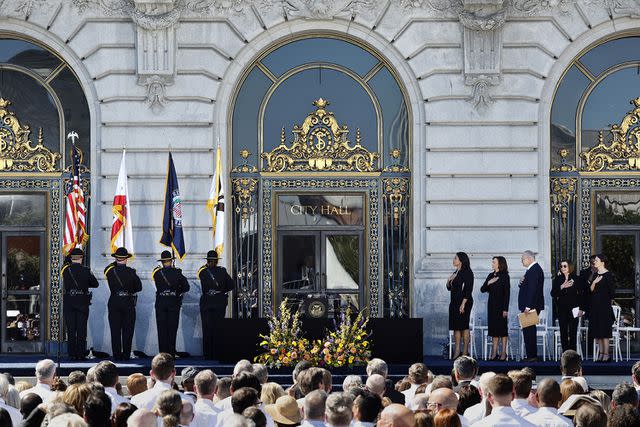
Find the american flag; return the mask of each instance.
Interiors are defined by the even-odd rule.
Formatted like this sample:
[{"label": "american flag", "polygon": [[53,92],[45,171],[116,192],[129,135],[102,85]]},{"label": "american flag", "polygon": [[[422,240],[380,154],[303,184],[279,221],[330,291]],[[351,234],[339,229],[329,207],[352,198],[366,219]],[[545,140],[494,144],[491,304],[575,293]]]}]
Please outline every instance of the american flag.
[{"label": "american flag", "polygon": [[81,246],[85,244],[89,237],[86,230],[86,210],[84,197],[81,184],[80,167],[82,159],[82,153],[73,143],[72,154],[72,167],[70,173],[71,182],[65,200],[65,221],[63,243],[64,254],[67,254],[77,246]]}]

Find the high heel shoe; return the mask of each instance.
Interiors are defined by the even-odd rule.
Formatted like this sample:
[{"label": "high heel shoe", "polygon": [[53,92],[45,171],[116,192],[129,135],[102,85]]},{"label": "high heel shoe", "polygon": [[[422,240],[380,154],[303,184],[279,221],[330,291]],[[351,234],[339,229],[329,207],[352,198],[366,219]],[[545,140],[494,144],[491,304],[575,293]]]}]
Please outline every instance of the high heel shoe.
[{"label": "high heel shoe", "polygon": [[610,363],[612,360],[609,354],[605,354],[607,355],[604,355],[601,361],[601,363]]},{"label": "high heel shoe", "polygon": [[498,361],[500,360],[498,355],[495,355],[494,357],[489,360],[491,361]]},{"label": "high heel shoe", "polygon": [[503,359],[501,356],[498,360],[504,362],[506,362],[508,358],[509,357],[505,355]]}]

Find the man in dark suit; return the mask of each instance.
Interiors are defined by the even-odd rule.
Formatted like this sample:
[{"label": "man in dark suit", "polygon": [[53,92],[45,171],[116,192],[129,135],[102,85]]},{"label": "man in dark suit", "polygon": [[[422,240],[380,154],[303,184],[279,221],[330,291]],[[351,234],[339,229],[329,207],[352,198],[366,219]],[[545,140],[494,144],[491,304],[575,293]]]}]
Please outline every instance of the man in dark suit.
[{"label": "man in dark suit", "polygon": [[[520,312],[528,312],[535,310],[539,314],[544,308],[544,273],[540,265],[536,262],[534,253],[531,251],[525,251],[521,259],[523,266],[527,269],[524,276],[520,281],[518,299],[518,307]],[[523,361],[528,362],[537,361],[537,349],[536,326],[534,325],[522,329],[527,358]]]}]

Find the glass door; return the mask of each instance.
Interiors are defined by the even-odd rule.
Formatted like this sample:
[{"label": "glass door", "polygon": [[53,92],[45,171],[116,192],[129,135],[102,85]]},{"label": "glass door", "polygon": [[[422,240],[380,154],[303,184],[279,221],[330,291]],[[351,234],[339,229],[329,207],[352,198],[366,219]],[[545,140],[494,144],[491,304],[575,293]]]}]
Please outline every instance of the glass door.
[{"label": "glass door", "polygon": [[640,311],[640,294],[639,259],[638,254],[640,250],[640,230],[604,230],[597,233],[598,240],[597,245],[599,253],[603,253],[608,259],[608,268],[614,275],[616,287],[615,300],[622,308],[622,315],[630,325],[633,322],[638,323],[637,315]]},{"label": "glass door", "polygon": [[2,243],[0,258],[2,272],[1,283],[2,289],[1,352],[6,353],[39,353],[43,351],[43,344],[44,332],[41,328],[45,321],[42,317],[41,303],[43,298],[44,282],[44,251],[45,245],[44,232],[7,232],[0,232]]}]

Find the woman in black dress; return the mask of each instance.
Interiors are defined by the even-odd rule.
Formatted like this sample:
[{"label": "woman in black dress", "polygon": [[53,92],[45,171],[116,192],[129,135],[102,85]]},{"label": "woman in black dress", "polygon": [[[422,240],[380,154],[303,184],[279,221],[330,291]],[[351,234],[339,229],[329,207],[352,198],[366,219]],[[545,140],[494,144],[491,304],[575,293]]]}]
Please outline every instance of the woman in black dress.
[{"label": "woman in black dress", "polygon": [[597,268],[597,273],[592,281],[590,282],[587,291],[590,296],[589,313],[589,335],[597,342],[599,349],[599,358],[595,361],[602,362],[610,362],[609,347],[609,341],[612,336],[612,325],[615,319],[612,307],[615,287],[612,273],[606,269],[607,258],[599,253],[594,260],[594,267]]},{"label": "woman in black dress", "polygon": [[[507,263],[505,258],[501,256],[497,256],[492,258],[492,266],[493,272],[488,275],[480,290],[489,293],[487,310],[488,318],[488,335],[492,337],[492,352],[490,360],[499,360],[503,361],[507,360],[508,322],[508,315],[510,295],[510,278]],[[499,340],[502,340],[502,351],[499,357],[497,354]]]},{"label": "woman in black dress", "polygon": [[575,351],[577,347],[576,342],[577,335],[578,317],[574,317],[573,312],[574,308],[583,306],[580,286],[580,282],[574,271],[574,264],[568,260],[562,260],[560,263],[560,268],[552,283],[551,295],[555,302],[556,312],[558,317],[562,351],[573,350]]},{"label": "woman in black dress", "polygon": [[[455,347],[454,358],[464,355],[468,355],[468,349],[470,336],[469,327],[470,314],[473,303],[472,294],[474,277],[471,269],[468,255],[463,252],[457,252],[452,263],[456,270],[449,278],[446,285],[451,294],[451,301],[449,307],[449,329],[454,331]],[[460,353],[460,345],[461,339],[463,342],[463,349]]]}]

